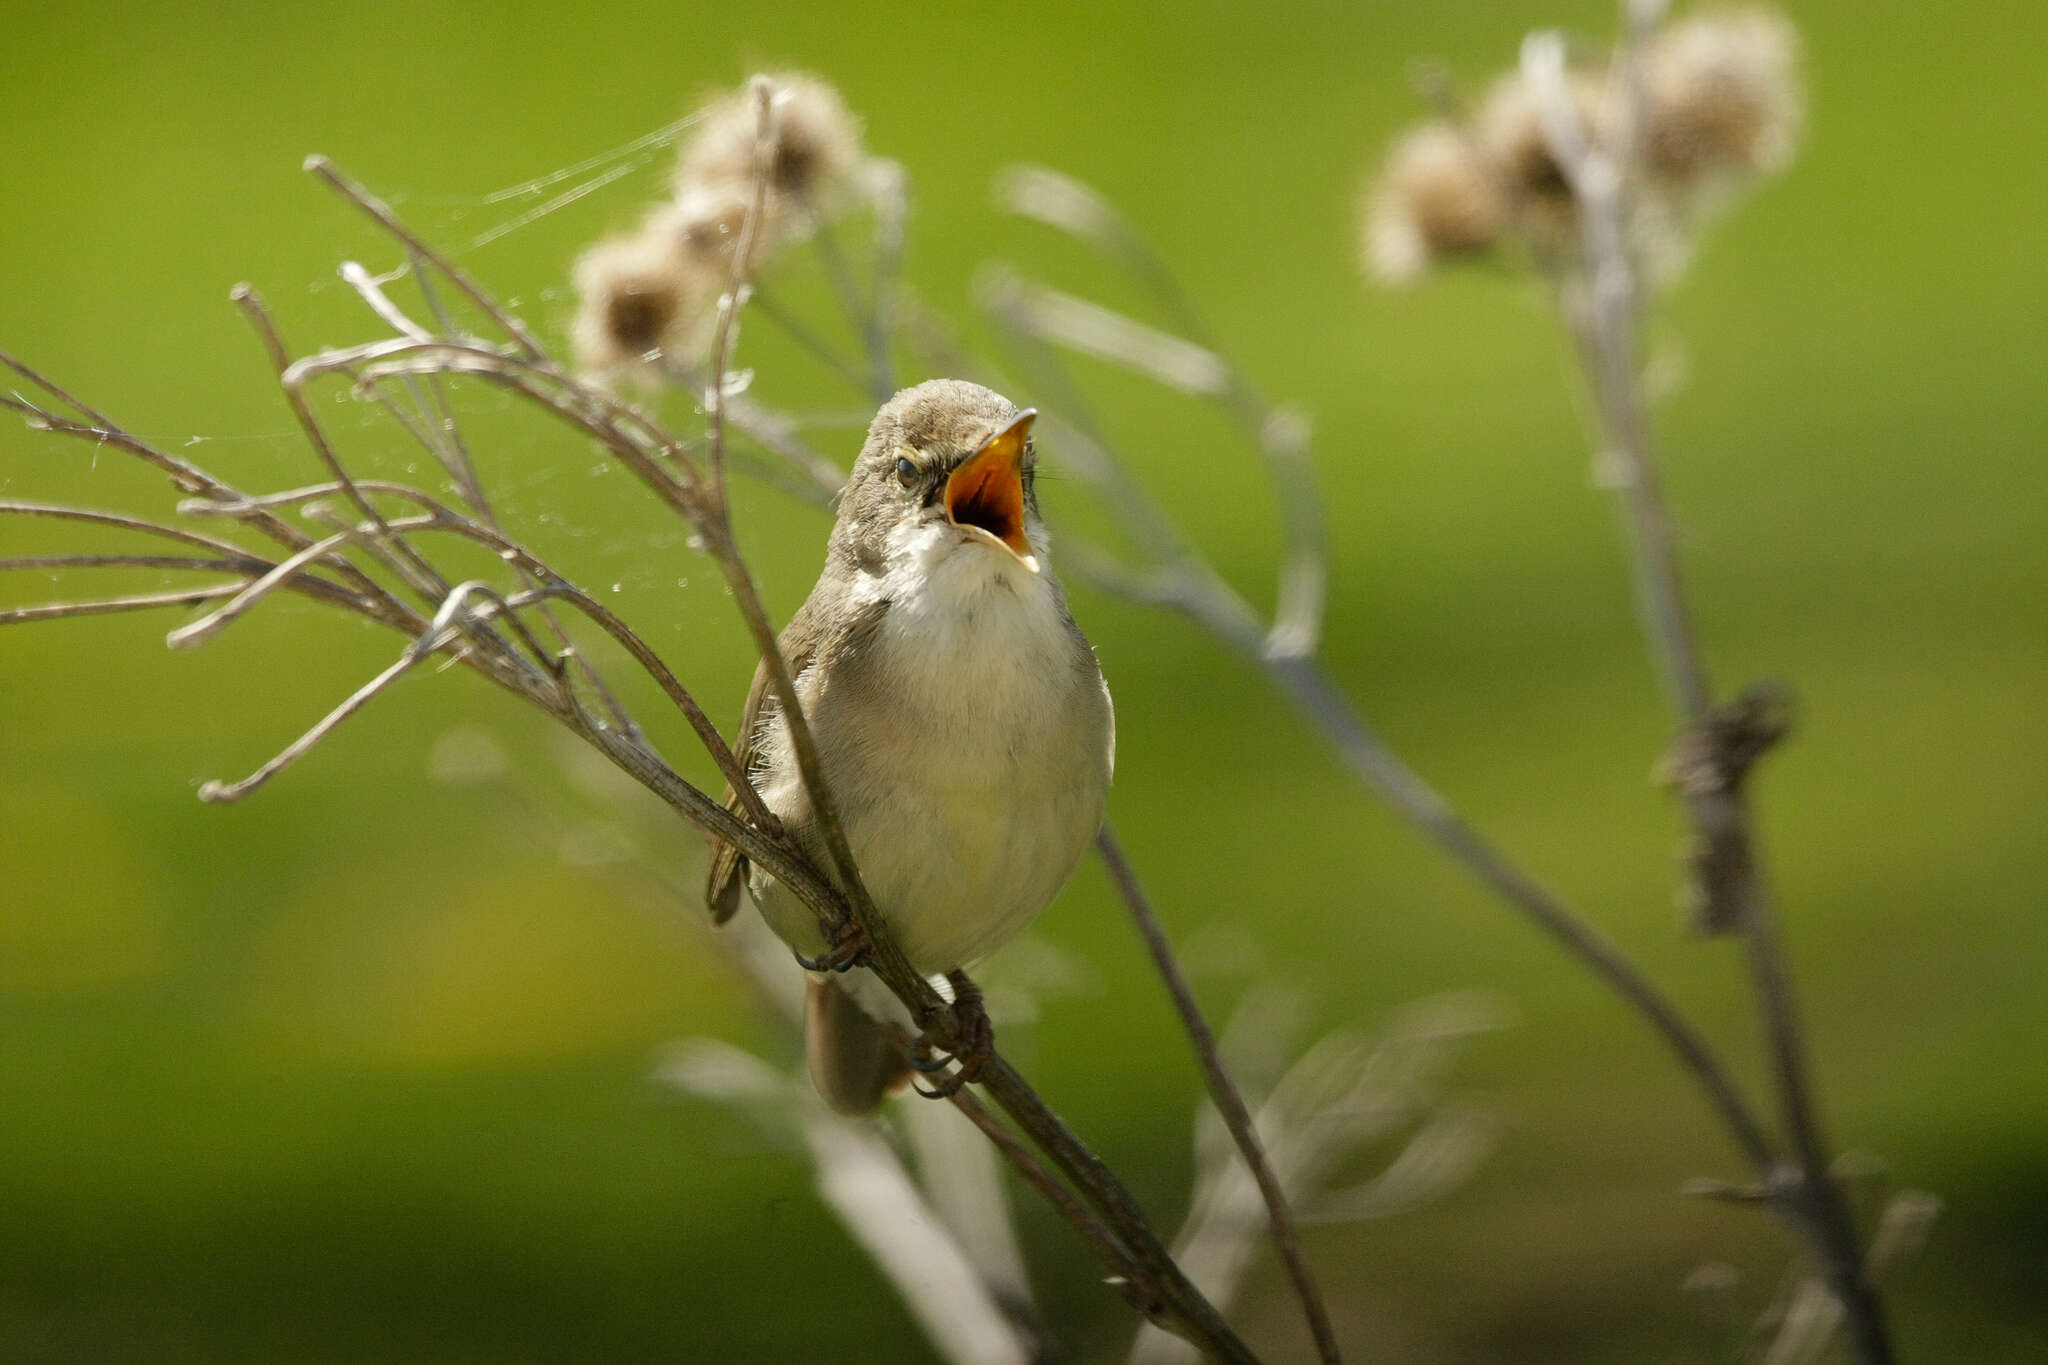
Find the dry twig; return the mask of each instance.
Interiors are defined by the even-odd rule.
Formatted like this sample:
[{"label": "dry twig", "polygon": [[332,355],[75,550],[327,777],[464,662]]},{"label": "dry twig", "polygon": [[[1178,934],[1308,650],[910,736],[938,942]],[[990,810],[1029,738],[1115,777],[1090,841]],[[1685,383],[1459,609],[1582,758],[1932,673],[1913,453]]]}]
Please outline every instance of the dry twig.
[{"label": "dry twig", "polygon": [[1789,1164],[1771,1163],[1761,1174],[1774,1204],[1805,1237],[1845,1315],[1855,1358],[1864,1365],[1885,1365],[1894,1358],[1881,1302],[1873,1288],[1846,1199],[1829,1173],[1790,973],[1771,897],[1755,858],[1752,820],[1741,778],[1755,754],[1736,759],[1729,744],[1743,742],[1716,704],[1688,604],[1657,472],[1640,372],[1638,268],[1626,236],[1637,156],[1634,140],[1646,119],[1637,53],[1663,15],[1662,0],[1635,0],[1623,7],[1628,27],[1613,72],[1619,134],[1603,143],[1583,126],[1567,86],[1565,41],[1560,34],[1533,34],[1522,49],[1522,73],[1536,97],[1550,149],[1583,213],[1583,272],[1560,290],[1560,307],[1578,347],[1614,467],[1633,553],[1632,564],[1646,637],[1688,736],[1712,752],[1705,766],[1715,779],[1681,784],[1700,849],[1700,919],[1707,930],[1739,933],[1764,1028],[1779,1111],[1790,1146]]},{"label": "dry twig", "polygon": [[[383,202],[317,156],[306,164],[400,243],[419,280],[444,279],[508,339],[496,344],[458,330],[428,295],[438,326],[415,323],[364,270],[345,272],[375,314],[398,335],[294,360],[254,291],[235,291],[329,480],[311,488],[256,498],[148,445],[10,359],[10,369],[79,416],[70,418],[27,398],[5,400],[39,427],[131,452],[168,472],[196,515],[232,518],[268,536],[283,552],[263,556],[162,523],[78,509],[10,505],[0,510],[122,525],[209,552],[198,564],[230,570],[236,581],[182,592],[23,609],[0,619],[15,621],[229,598],[228,605],[174,633],[179,643],[199,644],[280,587],[310,594],[370,617],[408,637],[399,658],[246,780],[206,787],[208,800],[238,800],[310,749],[399,677],[442,653],[540,708],[688,819],[740,847],[833,925],[856,925],[867,936],[873,966],[944,1046],[952,1011],[891,943],[860,882],[770,621],[734,537],[724,480],[729,360],[735,315],[746,299],[748,254],[738,252],[704,391],[709,418],[703,459],[646,413],[578,380],[555,363],[517,317],[401,223]],[[789,844],[686,689],[638,634],[496,525],[437,385],[449,373],[470,376],[511,392],[593,439],[689,522],[720,569],[779,692],[833,860],[829,879]],[[1182,1272],[1121,1184],[999,1055],[986,1068],[983,1085],[1079,1195],[1075,1196],[969,1094],[954,1102],[1096,1247],[1133,1303],[1222,1360],[1249,1361],[1254,1357]],[[659,685],[742,796],[746,820],[737,819],[668,764],[618,709],[615,697],[579,659],[557,620],[530,627],[524,616],[552,601],[596,622]],[[308,387],[331,373],[345,376],[449,469],[471,510],[464,513],[409,487],[354,479],[304,397]],[[451,585],[414,541],[427,533],[454,534],[495,550],[522,582],[509,592],[475,579]],[[308,537],[280,519],[278,509],[297,504],[316,515],[333,494],[355,514],[322,539]],[[399,411],[382,386],[395,382],[416,398],[417,416]],[[373,499],[393,496],[423,510],[389,517]],[[773,113],[759,94],[765,146]]]}]

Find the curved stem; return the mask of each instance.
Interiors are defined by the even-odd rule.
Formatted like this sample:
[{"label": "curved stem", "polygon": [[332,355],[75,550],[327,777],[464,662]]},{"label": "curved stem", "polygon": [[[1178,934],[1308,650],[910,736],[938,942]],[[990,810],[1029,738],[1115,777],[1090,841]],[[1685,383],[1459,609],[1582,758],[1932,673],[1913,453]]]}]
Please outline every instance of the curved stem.
[{"label": "curved stem", "polygon": [[[1635,586],[1652,655],[1688,734],[1704,738],[1718,715],[1688,602],[1660,487],[1639,370],[1641,290],[1629,246],[1631,146],[1642,112],[1637,53],[1657,7],[1638,10],[1619,53],[1622,146],[1602,147],[1581,126],[1566,84],[1564,42],[1555,34],[1531,35],[1521,61],[1543,119],[1545,136],[1584,214],[1584,303],[1566,300],[1565,319],[1576,340],[1610,456],[1617,468]],[[1704,853],[1722,864],[1702,881],[1703,923],[1709,930],[1738,931],[1762,1020],[1779,1109],[1797,1169],[1795,1183],[1769,1181],[1781,1208],[1806,1238],[1843,1310],[1855,1358],[1862,1365],[1888,1365],[1894,1358],[1884,1317],[1845,1199],[1830,1173],[1806,1062],[1806,1048],[1775,912],[1754,855],[1753,821],[1739,772],[1686,787],[1686,808]]]},{"label": "curved stem", "polygon": [[1341,1355],[1324,1301],[1305,1258],[1285,1191],[1267,1158],[1249,1110],[1223,1062],[1213,1034],[1146,895],[1111,828],[1106,824],[1097,837],[1097,847],[1167,988],[1201,1066],[1209,1093],[1249,1170],[1267,1210],[1276,1247],[1301,1302],[1320,1359],[1328,1365],[1339,1365]]},{"label": "curved stem", "polygon": [[1709,1044],[1674,1003],[1618,947],[1493,846],[1393,752],[1328,679],[1313,659],[1277,658],[1265,665],[1288,698],[1325,734],[1347,766],[1469,874],[1528,917],[1648,1021],[1694,1077],[1735,1142],[1760,1177],[1769,1176],[1775,1157],[1761,1124]]}]

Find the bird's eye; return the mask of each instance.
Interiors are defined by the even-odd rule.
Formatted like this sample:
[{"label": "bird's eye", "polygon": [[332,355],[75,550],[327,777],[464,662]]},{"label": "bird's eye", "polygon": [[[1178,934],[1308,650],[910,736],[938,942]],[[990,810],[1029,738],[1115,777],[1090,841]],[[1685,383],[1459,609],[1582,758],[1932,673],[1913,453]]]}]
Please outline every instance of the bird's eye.
[{"label": "bird's eye", "polygon": [[899,458],[895,466],[895,472],[900,482],[907,488],[915,485],[918,480],[920,473],[918,466],[911,460],[907,458]]}]

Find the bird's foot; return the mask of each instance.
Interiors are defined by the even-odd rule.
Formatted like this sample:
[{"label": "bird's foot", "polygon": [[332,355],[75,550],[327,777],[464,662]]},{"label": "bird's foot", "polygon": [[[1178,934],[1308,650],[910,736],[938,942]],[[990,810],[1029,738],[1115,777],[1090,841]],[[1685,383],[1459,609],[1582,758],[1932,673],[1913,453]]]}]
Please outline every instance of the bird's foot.
[{"label": "bird's foot", "polygon": [[864,930],[849,917],[833,934],[826,952],[814,958],[792,950],[797,963],[808,971],[816,972],[843,973],[857,966],[864,965],[870,945]]},{"label": "bird's foot", "polygon": [[[930,1021],[911,1049],[911,1066],[921,1074],[938,1077],[930,1087],[915,1087],[922,1096],[934,1099],[948,1099],[966,1085],[979,1079],[993,1055],[994,1032],[980,991],[964,973],[956,971],[947,975],[955,995],[951,1006]],[[947,1070],[955,1062],[958,1069]]]}]

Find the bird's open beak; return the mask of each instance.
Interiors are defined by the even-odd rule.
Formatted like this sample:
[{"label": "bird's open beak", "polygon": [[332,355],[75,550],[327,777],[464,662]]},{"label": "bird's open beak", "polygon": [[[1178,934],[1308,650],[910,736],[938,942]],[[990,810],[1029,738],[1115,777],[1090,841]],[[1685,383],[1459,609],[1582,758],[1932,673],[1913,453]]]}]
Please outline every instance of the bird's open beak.
[{"label": "bird's open beak", "polygon": [[1026,537],[1023,467],[1028,435],[1036,414],[1034,409],[1026,409],[1008,425],[994,434],[949,476],[945,491],[945,506],[950,523],[960,528],[986,537],[1009,552],[1029,571],[1037,574],[1042,568]]}]

